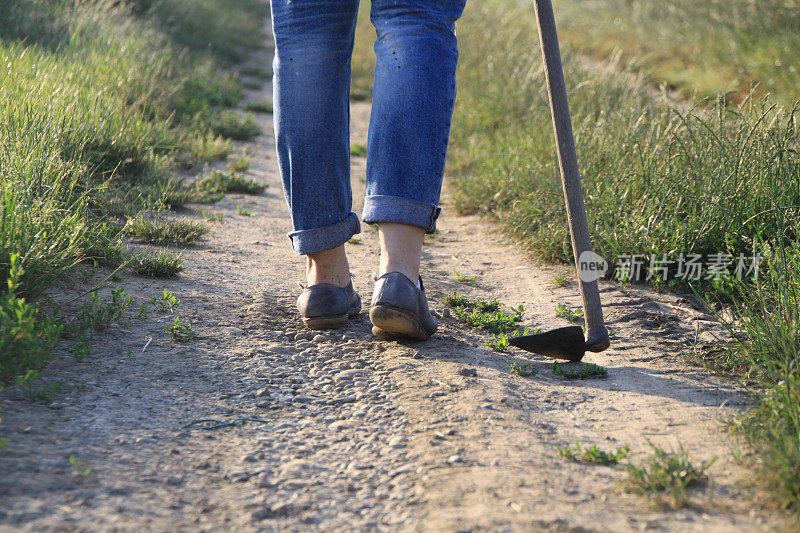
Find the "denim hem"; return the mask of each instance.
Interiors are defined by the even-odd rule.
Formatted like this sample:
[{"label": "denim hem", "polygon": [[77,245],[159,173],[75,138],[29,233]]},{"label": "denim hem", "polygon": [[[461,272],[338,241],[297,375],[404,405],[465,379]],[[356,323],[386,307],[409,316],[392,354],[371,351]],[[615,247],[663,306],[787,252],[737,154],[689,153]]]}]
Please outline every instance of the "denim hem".
[{"label": "denim hem", "polygon": [[351,211],[344,220],[328,226],[313,229],[293,231],[287,234],[296,253],[300,255],[305,255],[335,248],[345,243],[354,235],[360,233],[360,224],[357,215]]},{"label": "denim hem", "polygon": [[365,197],[362,215],[362,220],[366,223],[388,222],[404,224],[423,228],[429,234],[435,233],[436,227],[436,222],[441,212],[440,207],[401,197],[382,195],[371,195]]}]

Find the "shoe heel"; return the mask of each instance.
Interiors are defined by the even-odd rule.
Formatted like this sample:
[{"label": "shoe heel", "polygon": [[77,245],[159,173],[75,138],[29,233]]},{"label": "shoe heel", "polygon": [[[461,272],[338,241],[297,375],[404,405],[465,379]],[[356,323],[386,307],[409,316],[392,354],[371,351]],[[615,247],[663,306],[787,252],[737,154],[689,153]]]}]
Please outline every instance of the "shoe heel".
[{"label": "shoe heel", "polygon": [[316,318],[302,318],[304,325],[309,329],[313,330],[336,329],[343,327],[348,323],[348,314],[339,316]]},{"label": "shoe heel", "polygon": [[418,320],[413,314],[394,308],[382,305],[377,305],[370,308],[369,315],[373,325],[372,332],[376,337],[387,339],[391,339],[399,337],[410,337],[419,340],[428,340],[430,337],[422,328]]}]

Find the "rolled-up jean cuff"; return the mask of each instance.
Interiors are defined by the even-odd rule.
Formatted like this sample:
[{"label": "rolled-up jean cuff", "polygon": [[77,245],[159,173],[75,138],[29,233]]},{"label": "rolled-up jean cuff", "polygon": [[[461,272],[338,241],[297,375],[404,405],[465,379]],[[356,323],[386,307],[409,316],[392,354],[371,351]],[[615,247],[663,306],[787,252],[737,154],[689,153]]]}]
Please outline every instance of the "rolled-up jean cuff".
[{"label": "rolled-up jean cuff", "polygon": [[354,235],[360,233],[360,224],[357,215],[351,211],[345,219],[332,225],[314,229],[294,231],[287,234],[296,253],[301,255],[305,255],[335,248],[345,243]]},{"label": "rolled-up jean cuff", "polygon": [[381,195],[371,195],[365,197],[362,219],[365,223],[389,222],[403,224],[422,228],[431,235],[436,229],[436,222],[441,212],[440,207],[401,197]]}]

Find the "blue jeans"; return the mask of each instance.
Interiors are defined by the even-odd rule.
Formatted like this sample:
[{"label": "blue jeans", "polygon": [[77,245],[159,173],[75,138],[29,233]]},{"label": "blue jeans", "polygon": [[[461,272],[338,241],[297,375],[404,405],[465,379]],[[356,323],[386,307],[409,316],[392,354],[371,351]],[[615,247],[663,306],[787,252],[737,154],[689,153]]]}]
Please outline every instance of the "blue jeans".
[{"label": "blue jeans", "polygon": [[[349,106],[350,66],[359,0],[270,0],[276,49],[274,60],[274,116],[278,161],[294,230],[288,235],[297,254],[309,254],[337,247],[361,231],[358,217],[352,211],[349,152]],[[432,233],[440,210],[438,206],[456,90],[455,74],[458,54],[454,23],[461,15],[466,0],[372,0],[370,19],[376,29],[376,65],[367,151],[366,195],[362,217],[366,223],[391,222],[416,226]]]}]

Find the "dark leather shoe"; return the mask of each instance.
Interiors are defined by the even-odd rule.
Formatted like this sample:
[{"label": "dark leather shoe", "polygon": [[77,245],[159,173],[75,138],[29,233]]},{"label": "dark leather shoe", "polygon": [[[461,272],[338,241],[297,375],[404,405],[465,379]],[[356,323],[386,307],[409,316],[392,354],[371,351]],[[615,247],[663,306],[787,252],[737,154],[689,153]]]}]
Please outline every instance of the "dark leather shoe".
[{"label": "dark leather shoe", "polygon": [[350,282],[346,287],[341,287],[331,284],[321,283],[310,286],[304,288],[297,300],[297,306],[304,324],[310,329],[335,329],[345,326],[349,318],[357,315],[361,309],[361,300]]},{"label": "dark leather shoe", "polygon": [[375,336],[386,339],[405,338],[420,340],[427,340],[437,329],[436,320],[430,312],[420,277],[420,288],[402,273],[396,272],[390,272],[382,276],[377,280],[369,313],[373,326],[372,331]]}]

